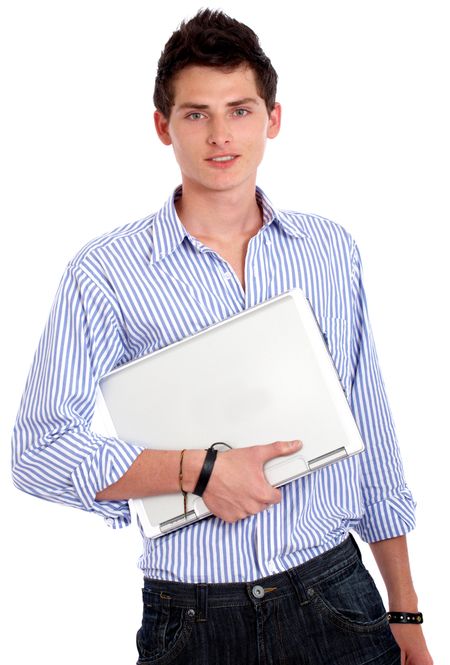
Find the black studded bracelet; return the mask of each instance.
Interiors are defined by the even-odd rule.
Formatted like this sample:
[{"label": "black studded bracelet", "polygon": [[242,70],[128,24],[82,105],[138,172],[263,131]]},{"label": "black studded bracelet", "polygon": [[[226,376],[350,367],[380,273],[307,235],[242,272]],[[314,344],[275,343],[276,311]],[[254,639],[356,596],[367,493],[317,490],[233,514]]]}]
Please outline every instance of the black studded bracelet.
[{"label": "black studded bracelet", "polygon": [[415,625],[423,623],[423,617],[422,613],[394,612],[392,611],[387,613],[387,618],[389,623],[404,624],[408,624]]}]

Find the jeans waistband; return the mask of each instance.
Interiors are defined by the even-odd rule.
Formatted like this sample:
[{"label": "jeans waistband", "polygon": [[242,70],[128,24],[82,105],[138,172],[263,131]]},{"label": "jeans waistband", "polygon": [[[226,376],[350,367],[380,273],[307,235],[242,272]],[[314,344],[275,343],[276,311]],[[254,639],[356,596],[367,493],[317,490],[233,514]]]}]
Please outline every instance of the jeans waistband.
[{"label": "jeans waistband", "polygon": [[351,534],[344,542],[309,561],[286,571],[246,583],[217,583],[213,584],[203,583],[194,584],[150,579],[144,577],[144,594],[156,596],[162,599],[170,600],[170,604],[179,607],[195,609],[199,620],[207,615],[207,607],[239,606],[244,604],[265,602],[290,593],[296,593],[301,603],[307,601],[306,588],[325,578],[361,558],[360,550]]}]

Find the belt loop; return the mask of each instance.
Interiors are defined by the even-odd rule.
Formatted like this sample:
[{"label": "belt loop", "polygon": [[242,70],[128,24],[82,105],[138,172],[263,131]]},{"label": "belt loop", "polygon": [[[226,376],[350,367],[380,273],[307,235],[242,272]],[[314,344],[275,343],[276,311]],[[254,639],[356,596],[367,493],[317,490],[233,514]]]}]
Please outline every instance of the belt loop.
[{"label": "belt loop", "polygon": [[196,591],[197,613],[197,622],[206,622],[208,617],[207,618],[208,600],[208,584],[201,583],[196,585]]},{"label": "belt loop", "polygon": [[296,594],[301,605],[308,603],[310,599],[307,594],[305,587],[301,579],[300,572],[299,573],[300,566],[287,570],[286,573],[288,574]]},{"label": "belt loop", "polygon": [[362,561],[362,555],[359,547],[356,540],[355,539],[354,537],[350,532],[349,536],[350,540],[352,543],[360,560]]}]

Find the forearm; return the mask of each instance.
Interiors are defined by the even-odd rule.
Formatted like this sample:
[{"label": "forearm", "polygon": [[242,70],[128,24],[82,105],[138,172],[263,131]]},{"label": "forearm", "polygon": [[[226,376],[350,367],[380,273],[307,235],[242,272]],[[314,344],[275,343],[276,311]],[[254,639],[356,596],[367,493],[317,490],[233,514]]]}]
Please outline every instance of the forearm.
[{"label": "forearm", "polygon": [[390,610],[398,610],[408,612],[418,612],[417,595],[414,588],[410,568],[406,536],[401,536],[376,542],[370,545],[373,554],[385,584],[387,590]]},{"label": "forearm", "polygon": [[[256,513],[281,500],[280,490],[273,488],[268,482],[264,473],[264,466],[269,460],[282,455],[291,455],[301,447],[300,441],[278,441],[270,444],[245,447],[219,453],[205,491],[202,496],[205,503],[212,513],[225,521],[232,522]],[[179,492],[180,451],[167,451],[145,450],[136,459],[123,476],[119,480],[96,494],[97,501],[118,500]],[[193,492],[200,474],[206,454],[204,450],[189,450],[184,453],[182,487],[184,491]]]},{"label": "forearm", "polygon": [[[116,482],[97,493],[96,500],[100,501],[123,500],[163,494],[168,494],[180,491],[179,482],[180,459],[181,451],[152,450],[147,449],[142,451],[124,475]],[[183,477],[182,486],[185,491],[192,492],[195,487],[205,456],[205,450],[189,450],[184,453],[183,466]]]}]

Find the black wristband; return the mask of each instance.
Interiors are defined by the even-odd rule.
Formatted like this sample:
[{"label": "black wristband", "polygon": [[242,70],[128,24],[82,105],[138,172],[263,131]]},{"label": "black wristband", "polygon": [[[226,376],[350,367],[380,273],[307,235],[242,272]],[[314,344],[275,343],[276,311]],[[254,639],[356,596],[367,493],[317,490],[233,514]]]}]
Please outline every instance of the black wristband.
[{"label": "black wristband", "polygon": [[217,450],[211,446],[207,451],[207,454],[204,461],[198,480],[193,492],[195,495],[202,496],[210,479],[214,465],[217,455]]},{"label": "black wristband", "polygon": [[419,624],[423,623],[423,617],[422,613],[394,612],[387,612],[388,623],[411,624]]}]

